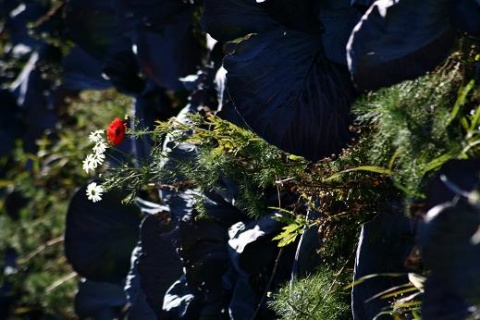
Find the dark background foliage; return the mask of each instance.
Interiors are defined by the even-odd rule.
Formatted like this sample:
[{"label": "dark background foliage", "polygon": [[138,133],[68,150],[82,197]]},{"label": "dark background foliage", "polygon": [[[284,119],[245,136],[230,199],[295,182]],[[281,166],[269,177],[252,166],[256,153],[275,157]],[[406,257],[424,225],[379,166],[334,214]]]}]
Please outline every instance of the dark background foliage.
[{"label": "dark background foliage", "polygon": [[[0,318],[45,319],[93,318],[170,319],[345,319],[396,318],[464,319],[478,303],[477,243],[479,216],[477,199],[480,112],[479,77],[480,6],[478,0],[446,1],[334,1],[224,0],[220,1],[142,0],[88,1],[4,0],[0,2],[0,205]],[[110,153],[101,178],[82,172],[82,161],[91,148],[87,138],[91,130],[104,129],[113,118],[129,116],[129,128],[139,131]],[[105,181],[120,188],[107,192],[97,204],[86,199],[85,188],[90,181]],[[427,279],[422,285],[412,281],[412,274]],[[178,122],[166,122],[174,115]],[[121,204],[127,196],[133,202]]]}]

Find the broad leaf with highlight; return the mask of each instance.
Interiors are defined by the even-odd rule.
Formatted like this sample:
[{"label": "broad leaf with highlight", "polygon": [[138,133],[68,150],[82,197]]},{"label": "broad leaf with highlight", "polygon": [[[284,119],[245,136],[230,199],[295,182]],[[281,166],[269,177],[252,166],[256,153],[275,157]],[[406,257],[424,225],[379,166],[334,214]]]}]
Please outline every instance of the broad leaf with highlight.
[{"label": "broad leaf with highlight", "polygon": [[387,0],[379,0],[372,5],[356,26],[347,45],[348,63],[355,82],[360,89],[371,90],[395,84],[405,80],[413,79],[432,70],[448,57],[456,36],[450,21],[451,0],[430,0],[426,1],[408,0],[393,1]]},{"label": "broad leaf with highlight", "polygon": [[316,160],[340,152],[347,144],[351,136],[349,129],[349,110],[355,94],[347,68],[326,59],[321,40],[318,35],[312,35],[278,28],[272,31],[253,36],[237,45],[235,52],[225,58],[224,65],[227,71],[227,85],[229,93],[235,106],[249,127],[268,142],[288,152],[305,157],[310,160]]}]

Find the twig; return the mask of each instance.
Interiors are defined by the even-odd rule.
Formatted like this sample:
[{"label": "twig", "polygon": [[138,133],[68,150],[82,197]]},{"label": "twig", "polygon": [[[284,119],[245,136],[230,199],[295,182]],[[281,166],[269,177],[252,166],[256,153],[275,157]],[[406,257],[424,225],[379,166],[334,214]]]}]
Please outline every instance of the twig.
[{"label": "twig", "polygon": [[251,319],[251,320],[255,320],[256,317],[268,293],[270,287],[276,274],[279,263],[280,258],[283,252],[284,247],[281,247],[277,255],[272,273],[265,289],[263,294],[262,295],[260,300],[257,305],[256,309]]},{"label": "twig", "polygon": [[73,272],[70,273],[54,282],[49,286],[46,289],[46,293],[49,294],[49,293],[65,283],[69,281],[77,276],[77,273],[73,271]]},{"label": "twig", "polygon": [[56,238],[50,240],[44,244],[41,245],[36,249],[30,253],[24,258],[19,260],[18,262],[22,264],[27,262],[40,253],[49,247],[59,243],[63,242],[64,238],[63,236],[60,236]]},{"label": "twig", "polygon": [[50,9],[50,10],[33,24],[33,27],[38,27],[45,23],[53,17],[51,16],[53,16],[63,8],[65,4],[65,1],[61,1],[57,3]]},{"label": "twig", "polygon": [[[284,247],[281,247],[278,252],[272,272],[266,287],[258,303],[255,311],[251,319],[251,320],[255,320],[256,317],[264,301],[273,282],[273,280],[276,274],[280,258],[283,252]],[[280,187],[277,183],[276,187],[278,200],[278,207],[281,208],[281,202]]]}]

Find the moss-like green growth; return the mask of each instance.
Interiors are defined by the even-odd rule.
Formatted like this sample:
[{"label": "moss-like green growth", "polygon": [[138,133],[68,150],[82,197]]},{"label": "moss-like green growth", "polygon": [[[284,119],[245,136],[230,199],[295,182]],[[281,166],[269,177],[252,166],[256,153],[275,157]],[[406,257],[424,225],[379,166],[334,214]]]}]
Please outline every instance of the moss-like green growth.
[{"label": "moss-like green growth", "polygon": [[465,149],[476,138],[478,129],[477,121],[474,117],[479,101],[475,91],[475,82],[468,76],[475,67],[474,53],[470,49],[452,55],[445,65],[430,74],[412,81],[407,81],[395,86],[380,90],[369,94],[357,102],[353,110],[360,125],[367,126],[372,129],[368,147],[370,151],[368,158],[369,164],[391,169],[391,177],[397,186],[409,196],[422,197],[423,181],[446,161],[456,158],[464,158],[479,155],[471,148]]},{"label": "moss-like green growth", "polygon": [[303,279],[297,279],[290,283],[285,284],[274,297],[269,306],[276,312],[280,319],[287,320],[344,320],[351,319],[349,303],[349,291],[343,288],[346,280],[344,276],[335,276],[333,272],[325,268],[322,268],[312,275]]}]

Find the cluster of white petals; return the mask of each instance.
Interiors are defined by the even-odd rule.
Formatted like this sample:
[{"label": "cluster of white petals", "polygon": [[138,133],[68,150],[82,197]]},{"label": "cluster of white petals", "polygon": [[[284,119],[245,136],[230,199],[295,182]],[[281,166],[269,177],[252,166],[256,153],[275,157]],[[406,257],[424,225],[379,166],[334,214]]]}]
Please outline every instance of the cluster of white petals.
[{"label": "cluster of white petals", "polygon": [[87,198],[93,202],[97,202],[101,200],[102,199],[101,197],[104,191],[102,186],[94,182],[91,182],[87,187],[86,192]]},{"label": "cluster of white petals", "polygon": [[83,170],[88,173],[91,171],[95,170],[98,165],[98,163],[95,158],[94,155],[95,154],[88,154],[84,160],[83,161]]},{"label": "cluster of white petals", "polygon": [[105,153],[108,148],[108,145],[105,140],[104,136],[105,132],[101,130],[97,130],[90,133],[89,137],[89,141],[96,143],[92,149],[93,152],[87,155],[83,162],[83,170],[87,173],[95,170],[99,166],[103,164],[105,160]]},{"label": "cluster of white petals", "polygon": [[103,140],[99,140],[101,141],[96,142],[92,150],[93,150],[94,154],[104,156],[104,154],[108,147],[107,143]]},{"label": "cluster of white petals", "polygon": [[[83,170],[87,173],[93,172],[98,167],[104,163],[106,157],[105,153],[109,146],[106,142],[105,137],[105,132],[102,130],[97,130],[90,133],[88,138],[90,142],[95,143],[92,149],[92,153],[88,154],[83,161]],[[102,186],[92,181],[87,187],[86,194],[88,199],[93,202],[97,202],[101,200],[101,197],[104,190]]]},{"label": "cluster of white petals", "polygon": [[104,141],[104,136],[103,138],[104,131],[102,130],[97,130],[92,132],[91,132],[89,136],[89,141],[95,143],[99,142]]}]

